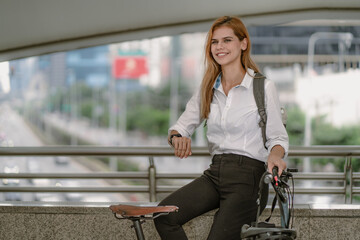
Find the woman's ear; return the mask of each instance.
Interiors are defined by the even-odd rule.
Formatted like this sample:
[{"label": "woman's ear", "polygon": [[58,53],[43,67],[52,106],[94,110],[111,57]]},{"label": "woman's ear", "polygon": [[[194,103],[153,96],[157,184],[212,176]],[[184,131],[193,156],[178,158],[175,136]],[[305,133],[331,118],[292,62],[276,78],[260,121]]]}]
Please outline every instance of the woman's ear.
[{"label": "woman's ear", "polygon": [[242,50],[245,51],[246,50],[248,45],[248,41],[247,38],[245,38],[241,41],[241,45],[240,45]]}]

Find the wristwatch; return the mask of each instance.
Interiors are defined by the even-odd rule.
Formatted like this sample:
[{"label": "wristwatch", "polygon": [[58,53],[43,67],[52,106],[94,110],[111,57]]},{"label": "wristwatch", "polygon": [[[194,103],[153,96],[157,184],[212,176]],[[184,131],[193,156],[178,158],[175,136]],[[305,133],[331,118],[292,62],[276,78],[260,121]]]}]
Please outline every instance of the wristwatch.
[{"label": "wristwatch", "polygon": [[174,134],[170,135],[169,142],[170,145],[173,146],[172,142],[172,138],[175,137],[182,137],[182,135],[178,133],[179,134]]}]

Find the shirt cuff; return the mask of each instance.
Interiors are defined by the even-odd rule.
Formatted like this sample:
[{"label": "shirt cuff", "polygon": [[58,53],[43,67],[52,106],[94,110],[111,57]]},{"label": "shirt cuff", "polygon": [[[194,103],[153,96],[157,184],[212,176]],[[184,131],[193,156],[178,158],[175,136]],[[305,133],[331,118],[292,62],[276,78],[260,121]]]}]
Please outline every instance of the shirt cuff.
[{"label": "shirt cuff", "polygon": [[268,150],[269,155],[271,151],[274,146],[279,145],[284,149],[285,153],[283,157],[283,159],[287,158],[288,154],[288,150],[289,148],[288,144],[284,144],[283,142],[273,142],[269,145]]},{"label": "shirt cuff", "polygon": [[177,126],[173,126],[169,128],[168,132],[168,136],[169,136],[171,131],[174,130],[180,133],[183,137],[187,137],[190,138],[189,134],[184,130],[180,128]]}]

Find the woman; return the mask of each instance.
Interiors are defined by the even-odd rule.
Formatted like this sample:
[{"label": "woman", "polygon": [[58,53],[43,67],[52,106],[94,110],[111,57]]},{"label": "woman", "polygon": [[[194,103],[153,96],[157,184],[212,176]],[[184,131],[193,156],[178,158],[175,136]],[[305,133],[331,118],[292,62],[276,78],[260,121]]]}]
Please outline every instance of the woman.
[{"label": "woman", "polygon": [[[252,85],[254,74],[260,71],[250,57],[250,39],[246,28],[239,18],[225,16],[216,20],[209,31],[206,44],[206,70],[202,83],[200,91],[194,94],[188,103],[185,111],[178,120],[176,124],[169,129],[168,143],[174,147],[174,152],[177,157],[185,158],[191,155],[191,136],[196,128],[206,119],[207,123],[207,136],[210,152],[212,156],[212,163],[202,176],[173,193],[163,200],[159,205],[175,205],[179,207],[179,212],[160,217],[155,220],[155,224],[161,238],[170,240],[187,239],[182,226],[191,219],[209,211],[218,208],[208,238],[212,240],[230,239],[240,239],[241,226],[250,223],[256,219],[258,189],[260,178],[267,168],[270,173],[275,165],[279,168],[279,175],[286,168],[286,164],[282,159],[288,151],[288,136],[282,123],[279,102],[274,83],[266,79],[265,84],[265,102],[268,116],[266,132],[267,140],[265,149],[262,139],[261,129],[258,124],[260,119],[253,93]],[[263,189],[261,206],[263,211],[266,205],[268,193],[268,188]]]}]

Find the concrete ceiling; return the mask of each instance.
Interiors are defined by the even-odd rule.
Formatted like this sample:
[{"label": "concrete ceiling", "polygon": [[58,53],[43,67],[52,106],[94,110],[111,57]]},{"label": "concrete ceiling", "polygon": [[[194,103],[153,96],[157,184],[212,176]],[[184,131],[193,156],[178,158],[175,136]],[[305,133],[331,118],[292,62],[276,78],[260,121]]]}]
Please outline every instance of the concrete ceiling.
[{"label": "concrete ceiling", "polygon": [[130,40],[139,39],[197,31],[207,31],[213,20],[220,16],[231,15],[241,17],[247,25],[307,24],[316,20],[323,23],[335,18],[340,23],[353,22],[351,23],[360,23],[360,0],[221,0],[181,0],[177,1],[171,0],[73,0],[69,1],[49,0],[0,0],[0,62],[9,60],[38,55]]}]

